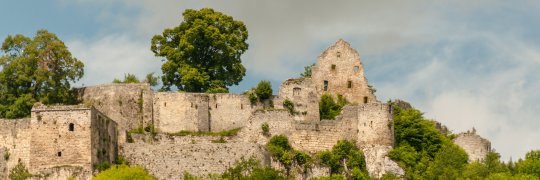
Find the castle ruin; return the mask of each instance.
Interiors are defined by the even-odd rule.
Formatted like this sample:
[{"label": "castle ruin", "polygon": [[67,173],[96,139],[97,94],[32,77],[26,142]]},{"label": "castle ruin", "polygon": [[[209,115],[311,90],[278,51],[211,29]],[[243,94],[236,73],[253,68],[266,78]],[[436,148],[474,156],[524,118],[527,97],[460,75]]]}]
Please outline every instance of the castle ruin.
[{"label": "castle ruin", "polygon": [[[261,130],[261,125],[265,123],[269,125],[271,135],[286,135],[294,148],[312,153],[330,149],[340,140],[352,140],[365,153],[368,172],[371,176],[379,178],[388,172],[403,176],[404,171],[394,162],[388,158],[387,153],[394,147],[394,126],[391,105],[379,101],[373,93],[364,75],[364,68],[360,60],[360,55],[343,40],[339,40],[321,54],[312,70],[312,77],[285,80],[280,87],[278,95],[270,97],[274,104],[274,108],[269,109],[259,102],[253,103],[246,94],[162,92],[155,92],[146,84],[110,84],[78,88],[80,98],[84,105],[70,106],[48,106],[36,104],[29,119],[11,120],[0,120],[0,152],[10,152],[10,157],[0,161],[0,178],[7,178],[8,171],[19,163],[24,164],[32,174],[36,174],[43,179],[66,179],[71,176],[80,179],[90,179],[95,171],[95,165],[104,162],[112,163],[119,154],[133,164],[142,166],[159,179],[182,179],[184,171],[200,176],[224,171],[236,161],[242,158],[255,157],[265,164],[276,166],[265,150],[265,146],[269,139]],[[323,94],[342,95],[350,102],[334,120],[320,119],[318,101]],[[182,131],[216,132],[240,128],[238,135],[222,139],[227,143],[215,143],[217,137],[207,136],[174,136],[173,134]],[[323,167],[314,167],[307,172],[298,173],[297,178],[307,178],[328,175],[330,169]],[[127,133],[131,129],[153,127],[158,133],[152,136]],[[293,102],[296,113],[291,113],[282,106],[285,99]]]}]

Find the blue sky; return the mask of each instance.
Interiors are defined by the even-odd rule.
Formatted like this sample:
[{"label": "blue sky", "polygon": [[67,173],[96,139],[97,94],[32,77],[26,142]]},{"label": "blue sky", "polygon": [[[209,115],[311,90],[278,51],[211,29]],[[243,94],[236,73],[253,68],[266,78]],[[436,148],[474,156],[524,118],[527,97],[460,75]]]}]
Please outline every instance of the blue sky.
[{"label": "blue sky", "polygon": [[491,140],[493,146],[505,159],[522,157],[530,149],[540,149],[540,122],[536,113],[540,111],[540,51],[540,3],[533,1],[461,1],[443,2],[421,1],[312,1],[308,0],[292,1],[281,0],[257,2],[249,0],[216,1],[196,0],[181,1],[167,0],[158,1],[146,0],[52,0],[36,1],[23,0],[2,2],[0,9],[0,38],[4,39],[8,35],[21,34],[32,36],[39,29],[46,29],[58,35],[68,46],[73,55],[85,63],[85,76],[76,86],[110,83],[115,78],[122,78],[124,73],[133,73],[141,77],[150,72],[160,73],[160,58],[156,58],[149,49],[151,37],[182,22],[181,14],[186,8],[195,9],[210,7],[244,21],[249,31],[249,50],[242,57],[248,73],[240,85],[230,88],[235,92],[241,92],[253,86],[260,80],[270,80],[276,89],[284,79],[298,76],[306,65],[313,63],[321,52],[340,38],[345,39],[359,52],[370,84],[375,86],[379,100],[404,99],[425,112],[427,117],[435,119],[445,124],[455,133],[462,132],[475,127],[480,135]]}]

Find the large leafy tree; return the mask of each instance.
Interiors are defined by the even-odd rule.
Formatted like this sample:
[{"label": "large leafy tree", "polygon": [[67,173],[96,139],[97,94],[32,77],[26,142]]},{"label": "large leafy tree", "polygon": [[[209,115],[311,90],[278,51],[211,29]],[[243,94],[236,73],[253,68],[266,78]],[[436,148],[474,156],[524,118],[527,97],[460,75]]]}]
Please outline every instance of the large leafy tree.
[{"label": "large leafy tree", "polygon": [[165,29],[161,35],[157,35],[152,38],[151,50],[158,56],[167,58],[165,62],[162,66],[163,76],[162,75],[163,89],[170,90],[171,86],[175,86],[180,90],[190,92],[197,92],[216,91],[213,89],[227,89],[227,86],[236,85],[242,80],[245,75],[245,69],[241,62],[241,56],[248,48],[246,41],[248,37],[248,32],[243,22],[235,20],[230,16],[221,13],[209,8],[204,8],[200,10],[187,9],[183,14],[184,20],[179,26],[169,29]]},{"label": "large leafy tree", "polygon": [[3,54],[0,58],[0,117],[5,118],[17,118],[29,115],[33,103],[40,101],[46,104],[59,103],[73,103],[76,99],[69,83],[78,81],[83,75],[83,63],[77,59],[73,57],[68,49],[65,45],[56,35],[45,30],[38,30],[34,38],[29,38],[22,35],[8,36],[3,43],[1,49]]}]

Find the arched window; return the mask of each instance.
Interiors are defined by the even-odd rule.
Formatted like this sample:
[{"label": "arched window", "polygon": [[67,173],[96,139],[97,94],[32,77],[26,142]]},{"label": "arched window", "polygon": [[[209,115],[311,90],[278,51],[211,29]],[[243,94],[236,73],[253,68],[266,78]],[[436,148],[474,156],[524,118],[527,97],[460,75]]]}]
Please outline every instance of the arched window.
[{"label": "arched window", "polygon": [[71,123],[69,125],[69,131],[74,131],[74,125],[75,124]]}]

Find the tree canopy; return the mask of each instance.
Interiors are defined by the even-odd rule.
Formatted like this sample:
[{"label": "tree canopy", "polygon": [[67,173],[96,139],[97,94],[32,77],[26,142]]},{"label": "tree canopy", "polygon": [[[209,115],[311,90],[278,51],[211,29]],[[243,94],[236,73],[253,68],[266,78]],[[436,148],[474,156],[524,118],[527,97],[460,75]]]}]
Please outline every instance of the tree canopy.
[{"label": "tree canopy", "polygon": [[163,76],[162,75],[163,89],[170,90],[171,86],[176,86],[179,90],[189,92],[196,92],[217,91],[215,89],[227,89],[227,86],[236,85],[243,79],[246,70],[241,62],[241,56],[248,48],[246,41],[248,37],[248,32],[243,22],[235,20],[230,16],[221,13],[209,8],[204,8],[200,10],[187,9],[183,14],[184,19],[179,26],[164,30],[162,35],[155,35],[152,39],[151,44],[151,49],[157,56],[166,58],[165,62],[162,66]]},{"label": "tree canopy", "polygon": [[0,58],[0,97],[0,118],[17,118],[28,116],[34,103],[39,101],[46,104],[60,103],[67,104],[73,103],[76,99],[74,94],[71,89],[70,83],[77,82],[84,74],[83,68],[85,64],[73,57],[68,49],[65,45],[56,35],[45,30],[38,30],[34,38],[30,38],[23,35],[8,36],[4,41],[1,48],[3,54]]}]

